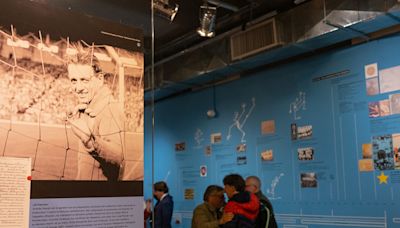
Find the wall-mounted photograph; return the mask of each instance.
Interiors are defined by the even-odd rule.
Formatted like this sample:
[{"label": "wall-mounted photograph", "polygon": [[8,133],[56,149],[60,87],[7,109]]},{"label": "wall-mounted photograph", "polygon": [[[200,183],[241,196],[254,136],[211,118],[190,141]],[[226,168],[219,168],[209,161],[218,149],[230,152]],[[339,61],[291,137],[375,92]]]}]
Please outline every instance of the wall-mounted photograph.
[{"label": "wall-mounted photograph", "polygon": [[302,173],[300,174],[301,186],[303,188],[316,188],[318,184],[317,177],[316,173],[312,172],[307,172],[309,173]]},{"label": "wall-mounted photograph", "polygon": [[16,28],[11,26],[10,30],[0,30],[0,75],[2,79],[0,83],[0,136],[2,143],[1,156],[24,157],[32,157],[32,180],[143,180],[143,125],[144,121],[143,92],[143,54],[99,43],[87,43],[83,41],[70,41],[68,37],[53,39],[50,34],[34,31],[25,35],[18,35]]},{"label": "wall-mounted photograph", "polygon": [[311,147],[308,147],[304,148],[299,148],[297,149],[298,155],[298,160],[314,160],[314,149]]}]

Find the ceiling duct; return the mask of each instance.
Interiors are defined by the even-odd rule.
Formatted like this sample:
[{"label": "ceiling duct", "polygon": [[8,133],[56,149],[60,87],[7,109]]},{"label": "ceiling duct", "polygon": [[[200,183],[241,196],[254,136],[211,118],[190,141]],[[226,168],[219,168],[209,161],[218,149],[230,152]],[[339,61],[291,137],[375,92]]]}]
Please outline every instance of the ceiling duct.
[{"label": "ceiling duct", "polygon": [[282,44],[279,36],[275,18],[270,19],[266,21],[250,27],[245,30],[232,35],[230,39],[231,57],[233,61],[241,59],[268,49],[276,47]]}]

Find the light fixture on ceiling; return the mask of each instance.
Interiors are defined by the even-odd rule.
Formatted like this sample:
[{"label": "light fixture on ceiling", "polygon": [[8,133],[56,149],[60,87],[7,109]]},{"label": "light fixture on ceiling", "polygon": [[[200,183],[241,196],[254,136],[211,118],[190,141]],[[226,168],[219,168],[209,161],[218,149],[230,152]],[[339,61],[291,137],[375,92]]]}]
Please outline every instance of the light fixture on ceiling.
[{"label": "light fixture on ceiling", "polygon": [[211,37],[215,36],[215,27],[217,8],[215,7],[209,6],[206,4],[201,6],[200,7],[200,26],[197,30],[197,32],[200,36],[205,37]]},{"label": "light fixture on ceiling", "polygon": [[156,14],[172,22],[174,19],[178,11],[179,7],[179,5],[177,4],[171,4],[170,5],[169,0],[155,0],[153,4],[153,8],[155,9]]}]

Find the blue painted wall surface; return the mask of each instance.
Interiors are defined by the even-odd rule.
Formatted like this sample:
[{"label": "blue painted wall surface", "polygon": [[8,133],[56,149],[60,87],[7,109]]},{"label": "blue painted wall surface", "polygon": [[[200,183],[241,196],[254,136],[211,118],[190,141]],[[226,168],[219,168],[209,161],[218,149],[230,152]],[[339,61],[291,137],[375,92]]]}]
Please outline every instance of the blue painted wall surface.
[{"label": "blue painted wall surface", "polygon": [[[175,227],[190,227],[191,212],[197,204],[201,203],[204,190],[210,184],[222,184],[222,180],[225,175],[232,172],[239,173],[244,176],[257,175],[261,178],[263,183],[262,190],[271,198],[279,223],[291,227],[373,227],[400,227],[400,188],[399,171],[386,169],[383,173],[389,177],[387,184],[380,184],[378,177],[382,171],[358,172],[358,160],[362,158],[362,144],[371,143],[372,136],[400,133],[400,118],[399,114],[377,118],[369,118],[368,102],[386,99],[399,91],[371,96],[367,96],[364,72],[364,65],[378,63],[379,70],[400,65],[400,36],[392,36],[364,44],[323,54],[263,71],[231,83],[216,87],[216,105],[219,117],[212,119],[207,118],[206,111],[212,108],[212,89],[195,92],[157,103],[155,109],[155,138],[154,181],[167,180],[175,201],[175,218],[183,222]],[[146,112],[145,139],[145,198],[151,197],[151,110],[147,107]],[[228,129],[233,124],[234,112],[241,112],[243,103],[247,112],[251,108],[252,98],[255,98],[255,106],[244,125],[246,152],[238,153],[235,148],[241,143],[242,134],[236,127],[232,127],[232,137],[228,140]],[[292,141],[290,127],[293,122],[299,126],[312,125],[313,132],[310,138]],[[290,105],[298,96],[300,91],[306,94],[306,107],[297,112],[301,119],[295,120],[293,113],[289,113]],[[300,184],[300,173],[317,173],[317,188],[302,188]],[[297,148],[312,147],[314,151],[314,161],[299,161],[297,155]],[[261,135],[261,122],[266,120],[275,120],[275,134]],[[345,76],[314,82],[312,79],[344,70],[350,70]],[[273,149],[273,161],[262,161],[259,153],[268,149]],[[211,133],[222,133],[222,143],[211,145],[210,138]],[[194,189],[194,200],[185,200],[184,196],[185,189]],[[201,165],[206,165],[208,169],[207,177],[200,177],[199,170]],[[203,141],[198,145],[195,139],[197,128],[203,133]],[[186,147],[185,151],[175,151],[175,143],[185,142]],[[246,156],[247,164],[237,165],[238,156]],[[210,144],[213,152],[210,156],[205,155],[204,148]],[[280,177],[274,189],[275,195],[271,194],[273,179]]]}]

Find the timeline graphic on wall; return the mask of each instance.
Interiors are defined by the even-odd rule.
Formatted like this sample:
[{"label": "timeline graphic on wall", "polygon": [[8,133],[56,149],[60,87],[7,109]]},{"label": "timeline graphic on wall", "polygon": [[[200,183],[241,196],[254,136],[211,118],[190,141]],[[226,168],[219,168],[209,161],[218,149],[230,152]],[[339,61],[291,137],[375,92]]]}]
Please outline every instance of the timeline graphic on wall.
[{"label": "timeline graphic on wall", "polygon": [[[400,53],[400,37],[396,36],[379,42],[395,48],[379,52],[379,58],[372,54],[354,62],[341,60],[365,54],[362,48],[354,49],[327,54],[322,57],[308,59],[266,72],[270,77],[256,76],[217,87],[219,113],[218,118],[203,120],[201,114],[205,112],[193,104],[190,108],[193,114],[189,117],[163,117],[163,129],[171,129],[176,125],[185,126],[195,122],[204,135],[210,135],[210,146],[204,145],[206,149],[200,153],[188,150],[186,158],[178,155],[172,158],[181,168],[185,183],[198,190],[194,198],[195,203],[201,202],[201,192],[209,184],[222,184],[223,177],[230,173],[238,173],[244,176],[256,175],[260,177],[262,182],[262,190],[272,202],[280,224],[296,227],[397,227],[400,223],[400,190],[400,104],[400,62],[392,56]],[[173,99],[165,104],[169,109],[178,108],[185,104],[201,102],[202,97],[210,91],[204,91]],[[183,127],[172,131],[181,139],[190,134]],[[180,213],[188,213],[194,200],[187,204],[182,197],[183,208]],[[207,166],[207,178],[200,178],[198,167]],[[245,84],[248,92],[242,94],[244,102],[238,104],[238,91],[242,91]],[[373,42],[365,44],[365,48],[377,49],[378,43]],[[385,54],[393,57],[386,60]],[[195,147],[198,141],[192,140]]]}]

